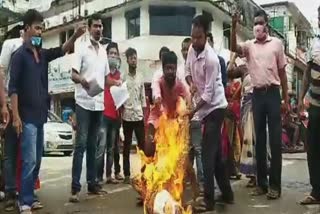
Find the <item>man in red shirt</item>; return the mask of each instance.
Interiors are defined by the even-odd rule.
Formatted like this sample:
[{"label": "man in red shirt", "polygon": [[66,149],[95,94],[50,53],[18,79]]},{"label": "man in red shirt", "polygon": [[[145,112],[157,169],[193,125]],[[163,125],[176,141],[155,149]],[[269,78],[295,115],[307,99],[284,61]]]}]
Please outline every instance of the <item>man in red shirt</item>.
[{"label": "man in red shirt", "polygon": [[148,139],[146,145],[145,152],[147,156],[153,156],[155,151],[154,142],[154,137],[155,131],[158,127],[158,121],[162,113],[165,112],[171,117],[176,117],[176,106],[179,96],[187,100],[187,102],[190,102],[189,95],[184,85],[181,81],[176,78],[177,66],[177,56],[173,51],[163,54],[162,62],[163,68],[163,74],[162,78],[157,81],[153,90],[153,94],[155,101],[155,106],[151,110],[148,120]]},{"label": "man in red shirt", "polygon": [[[106,87],[104,93],[104,104],[105,108],[103,114],[102,125],[100,133],[99,145],[97,149],[97,154],[96,158],[97,162],[97,178],[99,182],[103,181],[104,162],[105,158],[105,152],[107,153],[106,166],[106,183],[110,183],[114,184],[119,183],[118,181],[124,179],[120,176],[119,151],[118,141],[119,139],[119,131],[121,123],[121,118],[119,110],[117,110],[112,96],[110,92],[110,86],[122,84],[120,79],[121,75],[119,70],[120,64],[120,60],[119,56],[118,45],[112,42],[108,45],[107,50],[110,72],[107,76]],[[115,178],[111,177],[112,170],[113,160],[115,160]]]}]

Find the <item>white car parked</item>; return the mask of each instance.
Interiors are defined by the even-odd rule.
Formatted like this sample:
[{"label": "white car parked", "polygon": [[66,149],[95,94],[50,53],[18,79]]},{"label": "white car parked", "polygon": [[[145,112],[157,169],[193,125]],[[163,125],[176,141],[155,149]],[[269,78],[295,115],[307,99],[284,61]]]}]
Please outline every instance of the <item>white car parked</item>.
[{"label": "white car parked", "polygon": [[74,138],[72,126],[67,123],[63,122],[58,116],[51,112],[48,112],[48,121],[44,126],[44,154],[46,154],[52,152],[63,152],[65,156],[69,156],[72,154],[73,150],[73,146]]}]

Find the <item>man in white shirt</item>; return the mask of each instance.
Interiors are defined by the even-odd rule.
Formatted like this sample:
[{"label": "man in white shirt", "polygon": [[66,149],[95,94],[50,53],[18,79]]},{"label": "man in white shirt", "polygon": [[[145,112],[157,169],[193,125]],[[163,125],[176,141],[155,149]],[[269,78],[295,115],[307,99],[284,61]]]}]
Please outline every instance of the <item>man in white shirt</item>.
[{"label": "man in white shirt", "polygon": [[146,106],[146,101],[144,84],[143,79],[141,75],[137,70],[137,53],[135,49],[129,48],[126,52],[127,61],[129,69],[128,75],[126,81],[129,93],[129,98],[123,106],[123,111],[122,115],[123,123],[122,121],[124,136],[125,136],[123,152],[123,165],[125,179],[123,183],[130,184],[130,150],[132,142],[132,135],[134,131],[137,139],[139,149],[144,150],[145,138],[144,115],[145,110]]},{"label": "man in white shirt", "polygon": [[96,183],[96,165],[95,158],[98,138],[97,137],[104,108],[104,101],[103,92],[93,97],[88,95],[88,89],[90,88],[89,79],[95,78],[98,81],[103,80],[102,84],[104,88],[105,77],[109,72],[109,67],[107,54],[103,46],[99,43],[102,33],[102,29],[103,27],[101,17],[95,13],[88,21],[88,26],[90,34],[90,40],[79,44],[79,46],[75,51],[75,60],[72,69],[72,80],[76,83],[75,94],[76,106],[77,130],[72,169],[72,195],[69,202],[79,202],[79,194],[81,190],[81,186],[80,182],[84,152],[86,151],[87,159],[87,174],[88,192],[92,194],[100,194],[102,191],[102,187]]},{"label": "man in white shirt", "polygon": [[23,40],[23,26],[16,26],[12,31],[16,30],[20,33],[17,35],[11,35],[11,39],[5,40],[2,47],[0,58],[0,102],[2,121],[1,121],[6,129],[5,133],[4,150],[4,161],[5,189],[6,199],[5,210],[10,211],[15,208],[16,190],[17,192],[16,183],[16,166],[18,150],[18,140],[17,135],[10,121],[9,112],[7,107],[7,103],[10,100],[5,96],[7,96],[10,64],[12,56],[18,48],[22,46]]}]

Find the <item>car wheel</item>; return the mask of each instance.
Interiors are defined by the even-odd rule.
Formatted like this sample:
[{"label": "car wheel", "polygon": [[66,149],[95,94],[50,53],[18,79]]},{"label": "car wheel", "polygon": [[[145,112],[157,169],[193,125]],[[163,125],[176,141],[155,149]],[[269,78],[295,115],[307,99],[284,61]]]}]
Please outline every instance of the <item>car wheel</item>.
[{"label": "car wheel", "polygon": [[69,156],[73,153],[70,151],[66,152],[64,152],[64,156]]}]

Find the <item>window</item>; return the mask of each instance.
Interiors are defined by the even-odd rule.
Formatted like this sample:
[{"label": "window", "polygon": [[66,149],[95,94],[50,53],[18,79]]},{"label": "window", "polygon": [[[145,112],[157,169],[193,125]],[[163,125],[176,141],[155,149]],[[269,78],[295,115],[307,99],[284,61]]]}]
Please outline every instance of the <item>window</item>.
[{"label": "window", "polygon": [[231,26],[229,24],[223,23],[223,34],[224,48],[226,49],[230,49],[231,45]]},{"label": "window", "polygon": [[67,35],[69,40],[70,37],[71,39],[71,37],[74,33],[75,32],[74,29],[70,29],[70,31],[69,29]]},{"label": "window", "polygon": [[66,31],[60,32],[60,45],[63,45],[70,37],[71,39],[71,37],[74,33],[74,29],[72,29],[74,28],[70,29]]},{"label": "window", "polygon": [[290,16],[289,19],[289,31],[292,31],[294,29],[294,25],[292,16]]},{"label": "window", "polygon": [[284,33],[284,17],[282,16],[280,17],[274,17],[270,19],[269,23],[271,27],[279,32],[283,35]]},{"label": "window", "polygon": [[105,18],[102,20],[103,26],[103,37],[105,38],[101,39],[104,41],[102,42],[106,44],[112,41],[112,17],[107,17],[109,18]]},{"label": "window", "polygon": [[140,8],[135,9],[130,11],[127,11],[125,14],[127,25],[127,37],[128,39],[140,36]]},{"label": "window", "polygon": [[165,6],[149,6],[150,24],[150,35],[168,35],[185,36],[190,35],[191,30],[191,26],[192,20],[195,14],[195,8],[190,7],[186,6],[177,7]]},{"label": "window", "polygon": [[60,33],[60,45],[63,45],[67,40],[67,35],[65,31],[64,31]]}]

